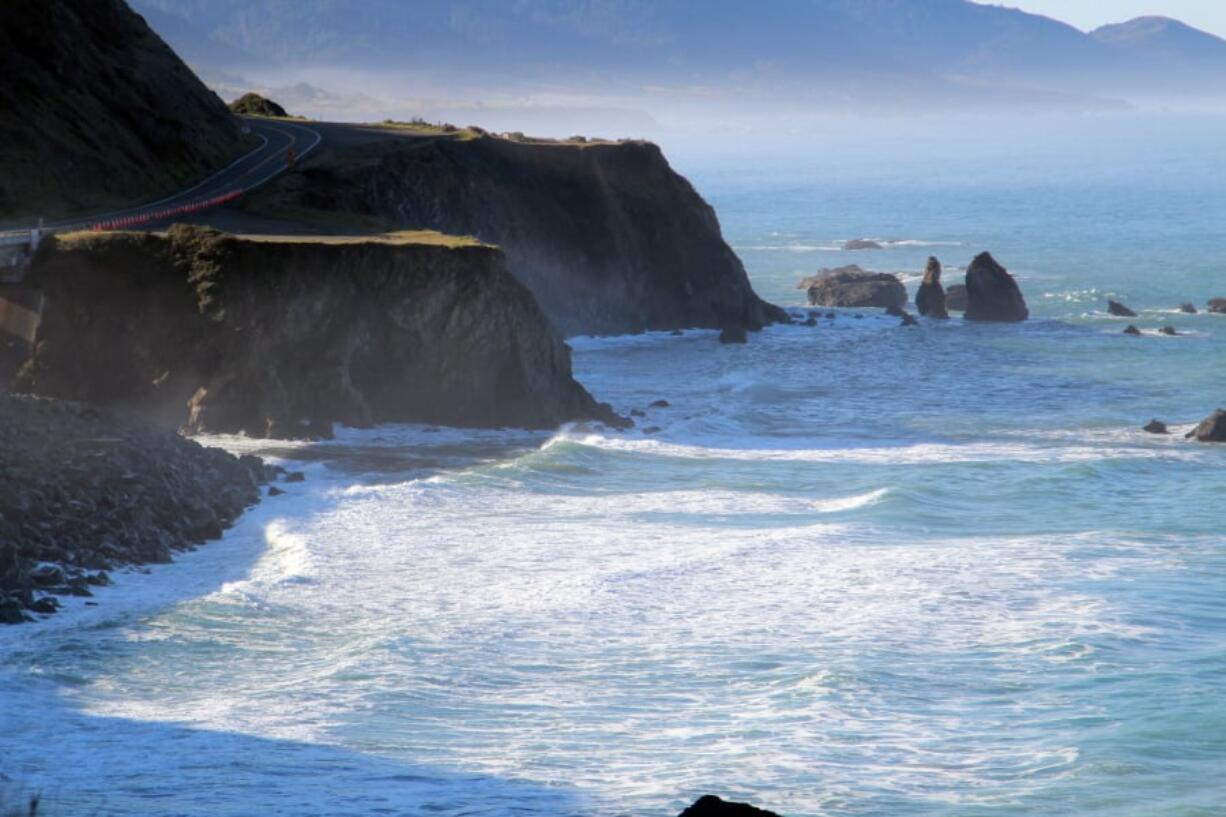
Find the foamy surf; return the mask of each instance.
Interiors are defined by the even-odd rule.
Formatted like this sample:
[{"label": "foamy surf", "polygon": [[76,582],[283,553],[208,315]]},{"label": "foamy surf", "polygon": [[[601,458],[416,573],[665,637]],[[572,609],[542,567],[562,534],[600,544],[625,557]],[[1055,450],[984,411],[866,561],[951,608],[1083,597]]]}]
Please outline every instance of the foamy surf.
[{"label": "foamy surf", "polygon": [[811,502],[809,506],[820,513],[835,513],[867,507],[876,504],[889,494],[889,488],[883,488],[861,494],[847,497],[818,500]]}]

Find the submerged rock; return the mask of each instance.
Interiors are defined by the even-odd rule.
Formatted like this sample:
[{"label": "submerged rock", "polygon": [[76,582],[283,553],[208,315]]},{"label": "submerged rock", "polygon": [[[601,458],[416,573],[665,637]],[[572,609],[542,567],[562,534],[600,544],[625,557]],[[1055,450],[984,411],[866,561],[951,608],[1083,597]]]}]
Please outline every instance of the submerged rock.
[{"label": "submerged rock", "polygon": [[934,319],[949,319],[946,301],[946,294],[941,282],[942,268],[938,259],[931,256],[928,260],[924,276],[915,298],[916,307],[920,315]]},{"label": "submerged rock", "polygon": [[1161,328],[1160,332],[1165,335],[1174,336],[1179,334],[1175,327],[1171,326],[1165,326]]},{"label": "submerged rock", "polygon": [[1141,429],[1152,434],[1156,434],[1160,435],[1169,434],[1169,430],[1166,424],[1154,418]]},{"label": "submerged rock", "polygon": [[1209,312],[1219,314],[1226,314],[1226,298],[1215,298],[1208,301],[1207,306]]},{"label": "submerged rock", "polygon": [[838,268],[822,270],[817,275],[803,280],[798,286],[807,290],[809,304],[833,307],[874,307],[881,308],[904,305],[907,299],[905,287],[895,274],[868,272],[856,265],[850,265]]},{"label": "submerged rock", "polygon": [[1184,436],[1190,439],[1195,439],[1201,442],[1208,442],[1221,443],[1226,442],[1226,410],[1218,409]]},{"label": "submerged rock", "polygon": [[1180,305],[1180,311],[1186,314],[1198,314],[1198,311],[1195,305],[1189,302],[1186,302]]},{"label": "submerged rock", "polygon": [[842,249],[846,251],[869,250],[878,250],[883,248],[881,244],[875,241],[867,239],[855,239],[844,242]]},{"label": "submerged rock", "polygon": [[1028,319],[1029,312],[1021,292],[1013,277],[987,252],[983,252],[973,260],[966,273],[968,301],[965,318],[974,321],[1009,322],[1021,322]]},{"label": "submerged rock", "polygon": [[1114,300],[1108,299],[1108,313],[1114,316],[1125,317],[1136,317],[1137,313],[1122,303]]},{"label": "submerged rock", "polygon": [[738,802],[726,801],[714,795],[705,795],[683,811],[678,817],[780,817],[776,813],[755,807],[749,804]]},{"label": "submerged rock", "polygon": [[967,286],[960,284],[950,285],[945,291],[946,301],[946,310],[953,311],[965,312],[968,301]]}]

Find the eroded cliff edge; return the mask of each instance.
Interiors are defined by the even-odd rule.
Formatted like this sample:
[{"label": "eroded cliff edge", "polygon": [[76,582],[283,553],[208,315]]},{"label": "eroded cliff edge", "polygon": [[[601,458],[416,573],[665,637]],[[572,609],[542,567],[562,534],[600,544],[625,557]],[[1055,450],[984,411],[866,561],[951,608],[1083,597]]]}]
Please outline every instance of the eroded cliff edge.
[{"label": "eroded cliff edge", "polygon": [[472,131],[430,134],[392,128],[326,126],[325,148],[298,173],[287,175],[256,196],[251,209],[285,216],[326,213],[368,217],[394,229],[429,229],[473,236],[504,248],[510,270],[530,289],[553,321],[566,334],[610,334],[693,327],[758,329],[771,322],[788,320],[785,312],[757,297],[738,258],[722,237],[716,214],[687,181],[673,170],[657,146],[647,142],[543,142],[499,138]]},{"label": "eroded cliff edge", "polygon": [[405,234],[349,239],[247,238],[179,225],[164,234],[86,233],[58,237],[45,243],[34,260],[30,283],[42,289],[47,300],[33,356],[20,373],[17,386],[32,393],[134,410],[191,432],[240,432],[263,437],[327,436],[334,421],[359,427],[382,422],[423,422],[473,426],[551,427],[576,418],[619,422],[609,407],[597,403],[572,376],[570,351],[526,288],[507,271],[501,251],[479,242],[434,234]]}]

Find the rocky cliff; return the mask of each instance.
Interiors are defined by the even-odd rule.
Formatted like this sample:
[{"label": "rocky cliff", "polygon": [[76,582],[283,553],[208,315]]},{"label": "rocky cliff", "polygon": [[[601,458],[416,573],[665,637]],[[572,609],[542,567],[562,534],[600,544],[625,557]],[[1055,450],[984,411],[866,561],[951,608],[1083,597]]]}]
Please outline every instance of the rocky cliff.
[{"label": "rocky cliff", "polygon": [[755,295],[740,261],[722,238],[716,214],[685,179],[673,171],[657,146],[649,143],[536,142],[493,137],[473,132],[425,135],[407,130],[333,127],[326,132],[326,148],[299,173],[283,178],[254,201],[254,208],[291,213],[327,211],[374,217],[397,229],[430,229],[474,236],[504,248],[510,269],[534,294],[564,334],[607,334],[688,327],[742,327],[754,329],[787,316]]},{"label": "rocky cliff", "polygon": [[239,127],[222,101],[209,91],[123,0],[4,0],[0,40],[0,207],[0,219],[41,215],[53,216],[80,209],[131,203],[174,191],[188,182],[219,168],[241,152],[243,145]]},{"label": "rocky cliff", "polygon": [[500,250],[474,241],[430,234],[405,234],[363,239],[246,239],[199,228],[175,227],[166,234],[77,234],[48,240],[34,259],[31,282],[44,290],[47,301],[33,356],[19,376],[19,387],[37,394],[133,409],[191,431],[238,432],[271,437],[327,436],[334,422],[360,426],[382,422],[435,422],[456,425],[550,427],[575,418],[618,419],[572,379],[569,351],[527,290],[507,272]]}]

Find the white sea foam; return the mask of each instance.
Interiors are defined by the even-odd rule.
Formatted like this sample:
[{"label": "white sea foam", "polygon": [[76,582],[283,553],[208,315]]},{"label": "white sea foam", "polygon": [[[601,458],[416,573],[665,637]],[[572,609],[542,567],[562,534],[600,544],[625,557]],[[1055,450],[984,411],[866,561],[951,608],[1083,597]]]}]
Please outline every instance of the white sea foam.
[{"label": "white sea foam", "polygon": [[889,492],[888,487],[852,496],[818,500],[811,503],[811,507],[821,513],[834,513],[866,507],[875,504],[885,497]]}]

